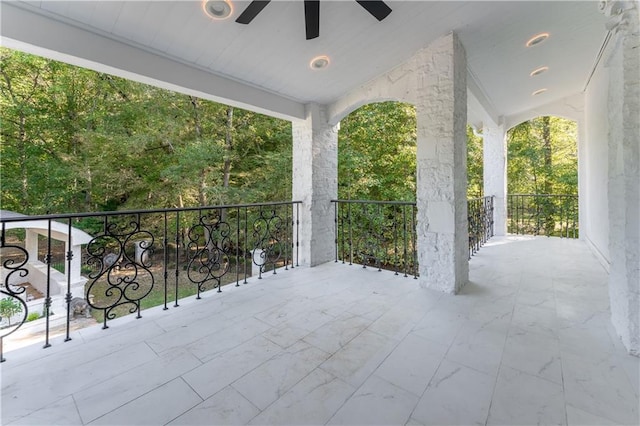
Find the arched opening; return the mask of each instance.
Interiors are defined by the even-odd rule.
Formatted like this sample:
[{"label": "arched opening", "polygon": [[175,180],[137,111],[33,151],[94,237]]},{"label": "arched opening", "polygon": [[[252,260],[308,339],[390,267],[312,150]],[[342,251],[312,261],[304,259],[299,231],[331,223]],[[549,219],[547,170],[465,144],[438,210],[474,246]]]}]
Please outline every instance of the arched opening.
[{"label": "arched opening", "polygon": [[416,115],[414,105],[390,101],[363,105],[342,119],[338,136],[338,197],[340,201],[336,203],[337,224],[337,255],[343,262],[354,263],[400,272],[407,276],[417,276],[416,227]]},{"label": "arched opening", "polygon": [[[354,110],[341,120],[338,136],[338,197],[340,201],[336,204],[338,245],[337,258],[345,261],[417,275],[416,230],[417,124],[415,106],[395,100],[365,104]],[[483,197],[483,155],[482,138],[468,125],[467,130],[467,194],[469,199],[470,253],[474,253],[487,238],[489,230],[486,222],[488,205]]]},{"label": "arched opening", "polygon": [[556,116],[540,116],[513,126],[507,133],[508,154],[507,167],[507,219],[508,233],[555,236],[577,238],[579,225],[578,216],[578,126],[575,121]]},{"label": "arched opening", "polygon": [[416,181],[416,116],[414,106],[406,103],[389,101],[364,105],[341,120],[338,138],[338,194],[341,199],[355,199],[385,201],[415,201]]},{"label": "arched opening", "polygon": [[[416,115],[414,105],[393,100],[366,104],[353,111],[341,120],[338,138],[338,198],[343,199],[356,199],[386,201],[415,201],[416,193]],[[469,198],[483,197],[483,151],[482,136],[477,134],[471,126],[467,126],[467,193]]]}]

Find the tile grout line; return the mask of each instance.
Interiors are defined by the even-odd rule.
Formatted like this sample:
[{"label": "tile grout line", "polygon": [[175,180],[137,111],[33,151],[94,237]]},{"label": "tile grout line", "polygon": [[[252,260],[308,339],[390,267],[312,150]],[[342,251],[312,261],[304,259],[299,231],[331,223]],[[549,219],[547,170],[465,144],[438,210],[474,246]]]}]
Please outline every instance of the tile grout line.
[{"label": "tile grout line", "polygon": [[[429,388],[433,380],[441,366],[443,361],[446,359],[446,356],[455,341],[455,339],[462,330],[462,325],[458,330],[455,337],[451,341],[444,352],[439,362],[423,391],[419,397],[417,402],[410,414],[407,422],[413,418],[413,415],[420,402]],[[425,317],[426,316],[429,312],[425,313]],[[430,339],[424,339],[430,341]],[[425,318],[423,317],[420,321]],[[418,337],[422,336],[417,335]]]},{"label": "tile grout line", "polygon": [[493,407],[494,398],[498,382],[503,365],[502,366],[502,361],[504,357],[504,354],[512,324],[514,314],[520,292],[522,288],[522,281],[523,271],[520,271],[520,276],[516,295],[511,312],[511,317],[509,323],[509,327],[506,334],[500,358],[499,367],[496,373],[496,375],[487,412],[487,416],[483,425],[487,426],[489,421],[492,405]]},{"label": "tile grout line", "polygon": [[182,376],[178,376],[177,379],[179,379],[186,385],[199,397],[201,401],[197,403],[188,409],[181,413],[175,417],[164,423],[164,425],[166,425],[172,422],[178,418],[191,410],[200,404],[205,401],[199,393],[194,389],[191,386]]}]

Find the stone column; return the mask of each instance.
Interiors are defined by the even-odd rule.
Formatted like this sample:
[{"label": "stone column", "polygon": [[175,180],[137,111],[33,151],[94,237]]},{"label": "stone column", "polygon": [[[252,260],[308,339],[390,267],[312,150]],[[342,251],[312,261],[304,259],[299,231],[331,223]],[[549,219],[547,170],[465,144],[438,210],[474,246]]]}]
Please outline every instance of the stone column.
[{"label": "stone column", "polygon": [[466,79],[467,72],[465,51],[456,35],[452,33],[433,42],[427,49],[426,56],[428,62],[418,72],[416,112],[417,119],[417,240],[421,286],[453,294],[457,293],[468,281],[468,236],[466,191],[467,183],[466,154],[467,94]]},{"label": "stone column", "polygon": [[[88,279],[82,277],[81,273],[82,263],[82,247],[79,245],[72,245],[71,249],[72,253],[71,267],[69,271],[65,271],[70,274],[71,290],[74,297],[84,297],[84,285]],[[66,258],[65,259],[65,268],[67,267]],[[66,293],[66,290],[63,291]]]},{"label": "stone column", "polygon": [[483,130],[483,172],[484,196],[494,196],[494,235],[499,236],[506,235],[507,229],[507,206],[506,202],[507,188],[507,153],[506,132],[503,125],[499,125],[484,123]]},{"label": "stone column", "polygon": [[338,125],[329,125],[326,107],[310,103],[306,108],[306,119],[292,122],[293,148],[293,174],[292,195],[294,201],[302,201],[299,211],[299,230],[297,236],[299,240],[299,265],[314,266],[334,260],[335,252],[334,239],[334,212],[331,200],[337,198],[337,173]]},{"label": "stone column", "polygon": [[608,59],[609,77],[608,111],[609,127],[608,143],[609,165],[608,175],[609,215],[609,243],[610,255],[609,288],[612,322],[623,343],[631,354],[640,355],[640,134],[640,48],[640,32],[637,5],[633,2],[610,2],[604,12],[610,19],[607,26],[614,32],[612,42],[614,46],[611,55]]},{"label": "stone column", "polygon": [[39,261],[44,261],[38,258],[38,233],[35,232],[25,227],[25,249],[28,254],[30,262]]}]

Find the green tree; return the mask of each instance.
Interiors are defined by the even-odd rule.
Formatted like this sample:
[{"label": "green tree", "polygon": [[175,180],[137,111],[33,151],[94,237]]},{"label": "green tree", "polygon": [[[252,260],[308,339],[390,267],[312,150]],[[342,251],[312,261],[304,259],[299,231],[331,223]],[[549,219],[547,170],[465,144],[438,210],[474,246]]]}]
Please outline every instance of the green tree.
[{"label": "green tree", "polygon": [[532,120],[519,124],[508,131],[508,164],[507,177],[508,192],[512,194],[520,193],[525,194],[577,194],[577,126],[575,122],[557,117],[539,117]]},{"label": "green tree", "polygon": [[[414,106],[393,101],[366,105],[353,112],[342,120],[339,133],[339,175],[338,184],[339,198],[350,199],[394,200],[415,201],[416,181],[416,119]],[[480,197],[483,193],[483,162],[482,137],[475,134],[469,125],[467,131],[468,165],[468,197]]]},{"label": "green tree", "polygon": [[11,317],[21,312],[22,312],[22,305],[11,297],[6,297],[0,300],[0,318],[6,318],[8,322],[8,326],[12,325],[11,324]]},{"label": "green tree", "polygon": [[[577,195],[577,127],[575,122],[557,117],[543,116],[519,124],[508,131],[508,193],[519,194]],[[521,210],[528,211],[520,215],[529,217],[531,232],[542,232],[546,235],[556,235],[556,223],[568,222],[567,215],[577,214],[577,208],[572,197],[548,197],[529,197],[522,200]],[[577,220],[577,216],[572,216],[572,220]]]},{"label": "green tree", "polygon": [[470,198],[475,198],[482,197],[484,193],[483,184],[483,139],[481,135],[475,134],[471,126],[467,126],[467,174],[468,178],[467,195]]},{"label": "green tree", "polygon": [[2,188],[0,199],[3,208],[29,214],[52,212],[111,210],[147,207],[171,207],[289,199],[291,192],[291,128],[288,122],[57,62],[2,48],[0,52],[0,98],[2,129],[0,184]]},{"label": "green tree", "polygon": [[416,143],[416,121],[415,110],[412,105],[394,102],[385,102],[366,105],[353,112],[341,121],[338,143],[339,151],[338,190],[339,198],[350,199],[394,200],[415,201]]}]

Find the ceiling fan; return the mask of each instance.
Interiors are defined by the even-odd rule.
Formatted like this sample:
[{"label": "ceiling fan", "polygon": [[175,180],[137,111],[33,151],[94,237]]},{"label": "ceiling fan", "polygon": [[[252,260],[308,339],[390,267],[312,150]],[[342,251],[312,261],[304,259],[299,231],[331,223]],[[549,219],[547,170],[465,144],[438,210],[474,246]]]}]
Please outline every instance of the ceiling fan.
[{"label": "ceiling fan", "polygon": [[[313,39],[319,37],[319,22],[320,0],[304,0],[306,36],[307,40]],[[366,10],[379,21],[383,20],[391,13],[392,9],[381,0],[356,0],[358,4]],[[249,4],[236,20],[237,23],[244,24],[248,24],[269,4],[271,0],[254,0]]]}]

